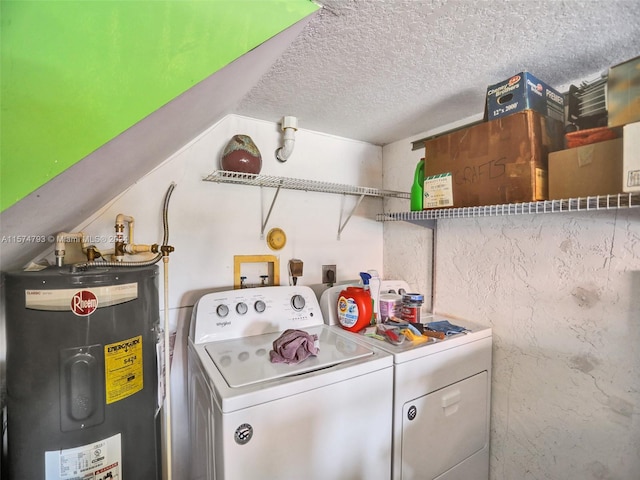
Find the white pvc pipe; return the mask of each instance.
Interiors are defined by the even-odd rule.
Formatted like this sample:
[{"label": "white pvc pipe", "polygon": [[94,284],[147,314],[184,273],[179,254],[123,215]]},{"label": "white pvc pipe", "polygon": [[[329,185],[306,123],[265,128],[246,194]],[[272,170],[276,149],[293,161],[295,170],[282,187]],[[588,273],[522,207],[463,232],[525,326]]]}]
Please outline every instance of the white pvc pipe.
[{"label": "white pvc pipe", "polygon": [[295,133],[297,129],[297,117],[285,116],[282,122],[282,129],[284,133],[284,142],[283,147],[276,149],[276,157],[278,161],[285,162],[293,152],[295,141]]}]

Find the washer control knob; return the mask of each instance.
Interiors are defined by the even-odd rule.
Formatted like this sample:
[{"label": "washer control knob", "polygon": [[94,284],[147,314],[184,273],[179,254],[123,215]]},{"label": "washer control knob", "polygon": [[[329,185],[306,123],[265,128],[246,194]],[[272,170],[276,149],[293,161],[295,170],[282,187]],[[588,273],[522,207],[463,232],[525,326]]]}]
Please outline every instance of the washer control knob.
[{"label": "washer control knob", "polygon": [[302,310],[305,306],[305,300],[303,296],[298,294],[295,294],[291,299],[291,304],[293,308],[297,311],[298,311]]},{"label": "washer control knob", "polygon": [[266,309],[266,305],[264,301],[260,300],[259,300],[255,302],[254,307],[255,311],[259,313],[263,313]]},{"label": "washer control knob", "polygon": [[241,315],[247,314],[248,308],[247,304],[243,302],[239,302],[236,306],[236,312]]},{"label": "washer control knob", "polygon": [[229,311],[227,305],[221,304],[216,308],[216,312],[219,317],[225,317],[228,315]]}]

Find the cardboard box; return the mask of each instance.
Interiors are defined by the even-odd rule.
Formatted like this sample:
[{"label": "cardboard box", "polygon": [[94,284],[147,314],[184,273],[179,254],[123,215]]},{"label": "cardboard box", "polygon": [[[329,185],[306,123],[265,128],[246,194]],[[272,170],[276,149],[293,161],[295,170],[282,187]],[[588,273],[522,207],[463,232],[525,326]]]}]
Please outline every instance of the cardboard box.
[{"label": "cardboard box", "polygon": [[563,122],[547,118],[529,109],[506,117],[465,128],[425,142],[425,171],[423,208],[464,207],[535,201],[547,199],[547,169],[548,153],[563,148]]},{"label": "cardboard box", "polygon": [[536,111],[545,116],[564,122],[564,96],[528,72],[522,72],[509,79],[488,87],[487,92],[487,119],[491,120],[529,109]]},{"label": "cardboard box", "polygon": [[621,193],[621,183],[623,163],[623,139],[619,138],[550,153],[549,158],[549,199],[561,199]]},{"label": "cardboard box", "polygon": [[622,190],[627,193],[636,192],[640,192],[640,122],[636,122],[623,127],[623,181]]},{"label": "cardboard box", "polygon": [[640,121],[640,56],[626,62],[610,68],[608,73],[607,84],[607,100],[608,122],[609,127],[621,126],[635,122]]}]

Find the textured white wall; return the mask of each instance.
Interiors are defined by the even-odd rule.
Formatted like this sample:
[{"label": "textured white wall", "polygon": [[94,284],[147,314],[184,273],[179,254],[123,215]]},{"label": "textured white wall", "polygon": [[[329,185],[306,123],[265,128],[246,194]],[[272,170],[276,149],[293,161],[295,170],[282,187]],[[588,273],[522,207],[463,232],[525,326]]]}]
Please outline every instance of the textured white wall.
[{"label": "textured white wall", "polygon": [[[491,325],[494,336],[491,423],[491,480],[536,479],[616,479],[635,480],[640,478],[640,233],[640,209],[606,212],[468,219],[438,220],[437,232],[435,311]],[[385,224],[385,271],[404,271],[408,277],[422,275],[423,264],[416,265],[411,255],[389,255],[389,248],[400,250],[407,237],[405,229],[392,222]],[[410,139],[383,148],[385,188],[396,188],[387,172],[406,170],[410,154],[396,152],[409,143]],[[412,251],[416,246],[409,244],[407,250]]]},{"label": "textured white wall", "polygon": [[614,212],[547,215],[439,222],[438,234],[436,310],[467,318],[474,318],[493,327],[495,344],[492,419],[492,479],[529,478],[636,479],[640,473],[640,355],[640,211]]},{"label": "textured white wall", "polygon": [[[384,245],[383,260],[386,279],[399,279],[407,281],[416,293],[422,293],[425,297],[424,309],[431,310],[432,278],[432,256],[433,234],[430,229],[404,222],[386,222],[384,226]],[[411,151],[411,143],[404,140],[383,146],[383,184],[386,189],[410,192],[417,163],[425,155],[423,150]],[[402,212],[409,211],[410,207],[408,199],[385,199],[384,211],[391,211]]]},{"label": "textured white wall", "polygon": [[304,130],[297,130],[294,152],[286,163],[275,160],[275,150],[282,145],[282,134],[277,124],[230,115],[188,144],[160,166],[76,228],[92,236],[112,236],[115,217],[119,212],[135,217],[135,243],[153,243],[162,240],[161,206],[166,191],[171,182],[177,183],[169,204],[170,243],[177,249],[170,257],[171,283],[169,308],[177,308],[192,304],[202,290],[233,286],[233,255],[276,255],[280,260],[280,277],[283,284],[288,283],[287,262],[291,257],[304,260],[304,273],[298,284],[321,283],[321,264],[336,264],[338,280],[358,278],[358,271],[374,268],[382,271],[382,240],[383,225],[375,221],[375,214],[382,210],[382,199],[366,197],[347,224],[338,241],[337,234],[341,213],[343,222],[359,197],[281,189],[264,232],[277,226],[287,233],[287,244],[281,251],[271,251],[260,235],[261,223],[271,204],[276,189],[203,182],[202,178],[219,168],[219,160],[226,143],[234,134],[243,133],[252,137],[263,156],[262,174],[381,188],[382,148],[370,144]]},{"label": "textured white wall", "polygon": [[[627,211],[438,221],[436,268],[436,310],[493,326],[494,334],[491,479],[496,480],[555,478],[584,479],[636,479],[640,468],[640,352],[640,211]],[[298,130],[294,155],[282,165],[272,157],[282,138],[276,124],[230,115],[193,141],[119,197],[77,227],[92,235],[112,235],[115,215],[122,212],[136,217],[136,242],[151,242],[161,239],[160,204],[170,181],[178,183],[170,204],[171,244],[177,248],[170,261],[170,313],[179,333],[173,367],[175,426],[175,472],[185,471],[186,447],[184,388],[184,337],[193,303],[204,291],[232,285],[234,254],[273,254],[259,237],[261,194],[269,204],[274,189],[214,184],[200,180],[217,167],[220,153],[233,133],[247,133],[257,142],[265,160],[262,173],[408,191],[422,151],[410,151],[410,138],[381,148],[364,143],[303,130]],[[338,241],[336,235],[343,197],[329,194],[281,191],[267,229],[277,225],[288,233],[288,244],[280,253],[282,282],[287,283],[286,261],[296,257],[305,260],[301,284],[319,284],[322,263],[337,263],[339,279],[355,278],[360,270],[375,268],[386,278],[403,278],[427,296],[431,293],[431,230],[402,222],[378,223],[372,220],[381,207],[380,199],[365,199]],[[387,211],[407,211],[408,200],[385,200]],[[347,208],[357,199],[346,197]]]},{"label": "textured white wall", "polygon": [[[262,152],[263,162],[262,174],[299,178],[380,188],[382,176],[382,148],[370,144],[304,130],[304,119],[300,119],[300,129],[296,134],[295,150],[287,162],[279,163],[273,154],[282,143],[282,134],[277,124],[230,115],[184,147],[156,169],[76,228],[92,236],[112,236],[115,217],[119,212],[135,217],[135,243],[154,243],[162,240],[161,206],[166,190],[172,181],[177,182],[169,206],[170,242],[176,249],[169,261],[169,300],[171,323],[177,331],[172,369],[174,456],[174,476],[181,479],[187,470],[188,427],[185,384],[186,374],[186,337],[193,304],[203,294],[214,289],[231,288],[233,284],[233,255],[274,255],[279,258],[281,284],[288,284],[287,261],[292,258],[303,259],[304,269],[299,285],[320,284],[322,264],[336,264],[338,280],[355,279],[362,270],[377,269],[382,276],[383,225],[375,220],[375,214],[382,211],[382,199],[365,197],[337,241],[337,233],[341,212],[344,220],[357,201],[357,197],[323,193],[285,190],[280,191],[265,231],[277,225],[287,233],[287,244],[281,251],[272,251],[260,237],[261,206],[266,214],[276,189],[203,182],[202,178],[218,168],[220,155],[229,139],[236,133],[249,134]],[[165,307],[161,286],[161,311]]]}]

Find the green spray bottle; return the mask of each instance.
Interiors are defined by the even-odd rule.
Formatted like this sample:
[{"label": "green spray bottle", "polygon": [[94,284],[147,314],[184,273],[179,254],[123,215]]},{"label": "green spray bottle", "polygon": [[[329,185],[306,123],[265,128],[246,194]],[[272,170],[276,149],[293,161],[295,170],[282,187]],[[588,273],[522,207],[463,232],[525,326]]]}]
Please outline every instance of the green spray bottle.
[{"label": "green spray bottle", "polygon": [[423,210],[423,197],[424,175],[424,170],[425,160],[423,157],[418,163],[415,171],[413,184],[411,188],[410,199],[410,211],[418,211]]}]

